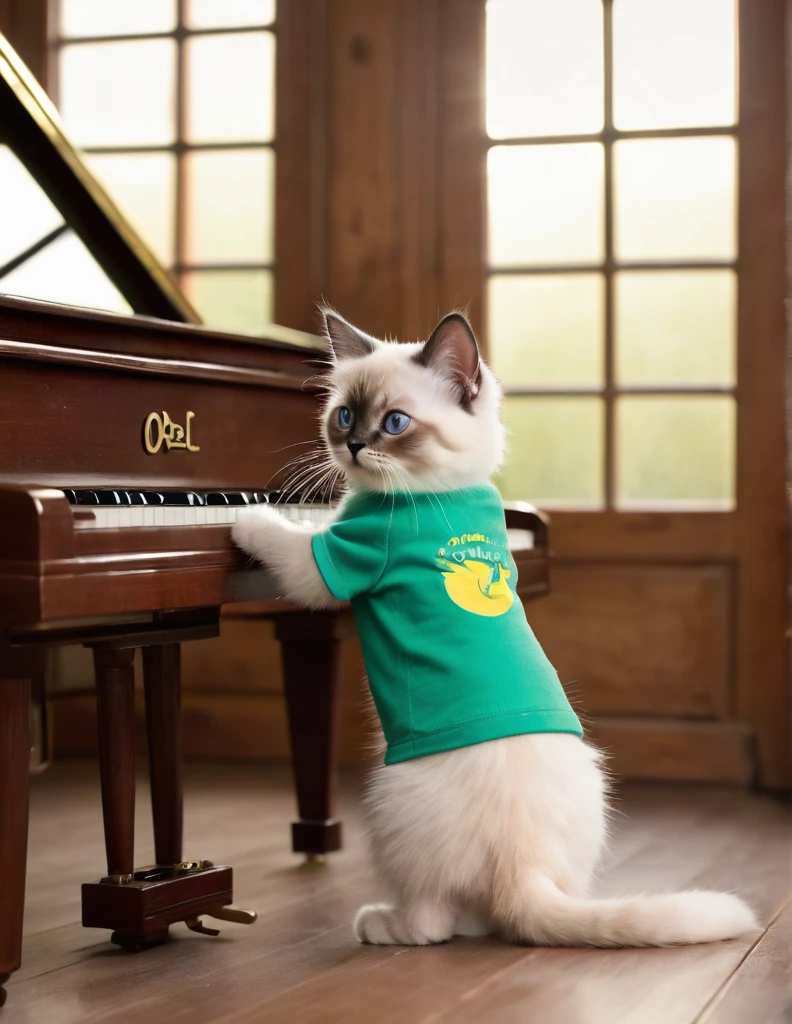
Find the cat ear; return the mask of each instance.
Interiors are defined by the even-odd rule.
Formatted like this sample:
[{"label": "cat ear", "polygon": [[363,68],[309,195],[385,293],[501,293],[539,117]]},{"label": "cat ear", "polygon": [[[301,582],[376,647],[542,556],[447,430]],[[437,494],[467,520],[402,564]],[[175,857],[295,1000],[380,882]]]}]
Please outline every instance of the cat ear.
[{"label": "cat ear", "polygon": [[419,364],[434,370],[450,380],[458,393],[460,403],[467,407],[478,395],[481,382],[481,366],[478,347],[475,336],[466,318],[460,313],[455,312],[447,315],[440,321],[425,344],[415,358]]},{"label": "cat ear", "polygon": [[363,357],[373,353],[377,343],[373,338],[356,328],[331,309],[324,307],[320,310],[324,320],[325,334],[329,342],[335,361],[340,361],[346,359]]}]

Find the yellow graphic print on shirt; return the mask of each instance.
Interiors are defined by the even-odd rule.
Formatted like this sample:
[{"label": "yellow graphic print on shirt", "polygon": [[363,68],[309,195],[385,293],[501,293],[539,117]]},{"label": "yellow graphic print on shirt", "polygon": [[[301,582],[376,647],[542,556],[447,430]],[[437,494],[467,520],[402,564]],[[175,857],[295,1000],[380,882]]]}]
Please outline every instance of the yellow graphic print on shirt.
[{"label": "yellow graphic print on shirt", "polygon": [[444,578],[446,591],[455,604],[467,611],[482,616],[499,616],[508,611],[512,604],[514,595],[507,581],[512,572],[501,564],[501,551],[489,549],[496,547],[490,539],[480,534],[464,534],[450,539],[446,548],[442,548],[438,551],[436,560]]}]

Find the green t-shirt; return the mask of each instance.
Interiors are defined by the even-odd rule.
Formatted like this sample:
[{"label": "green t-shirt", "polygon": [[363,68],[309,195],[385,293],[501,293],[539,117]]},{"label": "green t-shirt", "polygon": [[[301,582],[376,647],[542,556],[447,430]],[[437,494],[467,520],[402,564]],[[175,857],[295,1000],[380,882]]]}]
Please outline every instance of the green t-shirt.
[{"label": "green t-shirt", "polygon": [[528,625],[522,603],[516,595],[517,570],[508,548],[504,511],[498,491],[490,485],[443,493],[358,494],[347,500],[336,523],[312,538],[314,557],[324,581],[336,599],[352,603],[371,689],[388,745],[387,764],[513,735],[542,732],[583,733],[554,670]]}]

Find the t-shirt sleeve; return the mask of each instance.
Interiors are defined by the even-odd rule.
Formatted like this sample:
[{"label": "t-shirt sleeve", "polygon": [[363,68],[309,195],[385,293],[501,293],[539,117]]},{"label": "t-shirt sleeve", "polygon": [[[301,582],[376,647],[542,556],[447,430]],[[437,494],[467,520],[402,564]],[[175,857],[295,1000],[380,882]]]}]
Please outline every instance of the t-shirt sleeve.
[{"label": "t-shirt sleeve", "polygon": [[382,576],[387,559],[388,547],[388,533],[386,524],[377,516],[361,516],[338,521],[325,531],[317,533],[312,537],[312,548],[316,563],[326,585],[337,600],[348,601],[372,589]]}]

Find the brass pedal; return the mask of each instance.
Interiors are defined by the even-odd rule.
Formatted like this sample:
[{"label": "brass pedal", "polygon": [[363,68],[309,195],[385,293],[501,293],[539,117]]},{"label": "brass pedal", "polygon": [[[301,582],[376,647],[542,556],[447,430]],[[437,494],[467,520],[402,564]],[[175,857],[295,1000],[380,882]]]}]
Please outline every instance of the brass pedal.
[{"label": "brass pedal", "polygon": [[218,906],[205,912],[206,915],[215,919],[246,925],[251,925],[257,921],[257,912],[248,909],[236,908],[230,906]]},{"label": "brass pedal", "polygon": [[[220,905],[203,911],[203,915],[219,920],[246,925],[251,925],[257,921],[257,913],[251,910]],[[186,925],[191,930],[201,934],[216,936],[220,934],[219,930],[205,926],[198,916],[184,920]]]}]

